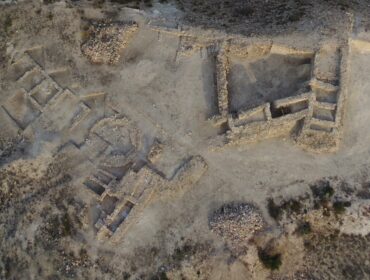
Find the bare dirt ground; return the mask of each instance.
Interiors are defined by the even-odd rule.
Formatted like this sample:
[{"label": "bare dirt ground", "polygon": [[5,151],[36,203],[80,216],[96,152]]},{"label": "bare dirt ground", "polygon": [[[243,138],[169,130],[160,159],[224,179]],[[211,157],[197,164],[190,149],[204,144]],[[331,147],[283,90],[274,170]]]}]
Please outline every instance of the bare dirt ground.
[{"label": "bare dirt ground", "polygon": [[274,1],[169,1],[102,1],[0,1],[0,279],[366,279],[370,278],[370,178],[369,81],[370,65],[369,4],[365,1]]}]

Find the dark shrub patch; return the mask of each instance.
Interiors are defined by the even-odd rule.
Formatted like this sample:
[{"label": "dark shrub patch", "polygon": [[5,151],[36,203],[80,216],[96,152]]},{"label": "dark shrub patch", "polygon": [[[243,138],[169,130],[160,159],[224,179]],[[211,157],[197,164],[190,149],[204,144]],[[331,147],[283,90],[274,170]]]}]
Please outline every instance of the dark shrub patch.
[{"label": "dark shrub patch", "polygon": [[271,197],[269,200],[268,198],[268,203],[267,208],[268,206],[268,211],[271,217],[276,220],[280,220],[282,215],[282,210],[279,205],[275,204],[274,200]]},{"label": "dark shrub patch", "polygon": [[271,270],[278,270],[282,263],[281,257],[281,254],[271,254],[265,249],[258,248],[258,256],[263,265],[267,268]]},{"label": "dark shrub patch", "polygon": [[335,213],[337,214],[341,214],[345,213],[345,208],[349,207],[351,206],[351,202],[347,201],[335,201],[333,204],[333,208]]},{"label": "dark shrub patch", "polygon": [[298,222],[297,227],[295,232],[300,235],[303,235],[308,234],[312,232],[312,229],[310,223],[306,221],[300,221],[302,222]]}]

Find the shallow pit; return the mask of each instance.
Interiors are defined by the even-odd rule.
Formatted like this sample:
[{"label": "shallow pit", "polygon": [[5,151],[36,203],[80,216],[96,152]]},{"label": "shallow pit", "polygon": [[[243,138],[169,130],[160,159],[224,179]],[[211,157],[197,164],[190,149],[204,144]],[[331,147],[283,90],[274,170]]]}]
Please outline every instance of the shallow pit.
[{"label": "shallow pit", "polygon": [[278,99],[294,96],[300,94],[299,90],[305,87],[304,83],[308,81],[311,77],[311,65],[312,60],[306,56],[273,54],[268,54],[256,60],[230,56],[230,70],[228,78],[229,84],[230,112],[236,112],[242,110],[250,109],[268,102],[272,102]]}]

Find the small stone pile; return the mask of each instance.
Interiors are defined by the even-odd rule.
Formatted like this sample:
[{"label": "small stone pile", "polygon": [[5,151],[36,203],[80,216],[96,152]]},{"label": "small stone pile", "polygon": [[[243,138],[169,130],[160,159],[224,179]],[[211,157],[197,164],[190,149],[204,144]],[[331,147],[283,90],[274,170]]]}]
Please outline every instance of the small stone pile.
[{"label": "small stone pile", "polygon": [[126,24],[128,23],[98,23],[92,25],[89,32],[90,36],[88,40],[81,46],[82,53],[93,63],[100,64],[117,64],[122,54],[122,50],[127,46],[133,35],[138,29],[138,25],[135,23]]},{"label": "small stone pile", "polygon": [[231,203],[222,206],[211,215],[209,222],[210,229],[225,240],[232,251],[238,255],[245,253],[248,245],[248,241],[258,232],[264,229],[266,224],[259,210],[253,205],[245,203]]}]

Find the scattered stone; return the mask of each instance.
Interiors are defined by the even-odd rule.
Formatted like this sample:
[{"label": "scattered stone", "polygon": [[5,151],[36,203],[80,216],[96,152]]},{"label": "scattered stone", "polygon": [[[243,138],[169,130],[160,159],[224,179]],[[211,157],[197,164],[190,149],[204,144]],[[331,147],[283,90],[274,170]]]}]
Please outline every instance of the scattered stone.
[{"label": "scattered stone", "polygon": [[90,27],[90,38],[83,44],[81,48],[82,52],[92,63],[99,64],[117,64],[121,56],[122,52],[126,47],[131,39],[133,35],[138,29],[138,25],[134,23],[129,24],[121,23],[100,23],[94,24]]},{"label": "scattered stone", "polygon": [[223,206],[214,212],[211,217],[209,223],[211,230],[224,239],[228,244],[232,251],[238,255],[243,254],[247,248],[249,240],[258,232],[262,231],[265,226],[265,222],[259,210],[253,205],[245,203],[230,203]]}]

